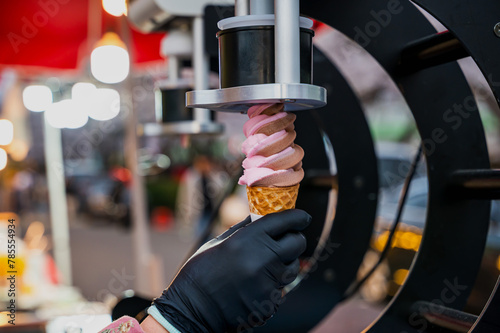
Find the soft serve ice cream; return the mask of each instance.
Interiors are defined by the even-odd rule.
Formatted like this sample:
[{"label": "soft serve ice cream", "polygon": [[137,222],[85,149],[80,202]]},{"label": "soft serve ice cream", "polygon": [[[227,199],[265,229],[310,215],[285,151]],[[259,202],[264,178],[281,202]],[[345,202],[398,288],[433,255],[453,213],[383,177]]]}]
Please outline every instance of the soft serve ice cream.
[{"label": "soft serve ice cream", "polygon": [[302,168],[302,160],[304,156],[304,152],[302,148],[294,143],[296,135],[294,128],[295,115],[283,111],[283,104],[262,104],[253,106],[247,111],[249,119],[243,127],[244,133],[247,138],[242,145],[242,150],[246,157],[243,163],[244,173],[239,181],[239,185],[246,185],[251,212],[255,215],[264,215],[268,213],[294,208],[298,192],[298,187],[305,174]]}]

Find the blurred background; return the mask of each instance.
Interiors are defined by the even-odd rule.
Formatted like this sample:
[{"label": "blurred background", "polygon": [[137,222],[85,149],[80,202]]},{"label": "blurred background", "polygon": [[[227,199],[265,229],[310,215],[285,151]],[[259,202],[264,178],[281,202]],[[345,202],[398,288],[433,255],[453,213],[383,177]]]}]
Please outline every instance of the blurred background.
[{"label": "blurred background", "polygon": [[[66,332],[70,326],[82,327],[84,332],[93,332],[110,322],[109,314],[119,298],[134,292],[146,298],[155,297],[166,287],[190,252],[201,240],[212,236],[206,231],[209,224],[214,225],[214,235],[248,216],[245,189],[235,184],[241,172],[244,114],[214,113],[213,121],[224,126],[221,132],[192,135],[171,132],[145,136],[146,125],[157,122],[158,112],[155,103],[161,83],[172,78],[168,55],[161,51],[165,33],[142,34],[128,23],[125,0],[27,0],[2,3],[0,14],[0,239],[0,301],[3,310],[10,299],[6,294],[8,219],[16,220],[17,323],[45,329],[49,332]],[[399,91],[379,65],[353,41],[329,27],[316,23],[314,44],[336,64],[363,103],[379,159],[380,202],[371,247],[360,270],[360,277],[376,262],[385,245],[403,183],[419,143],[414,120]],[[392,247],[386,259],[353,299],[335,309],[314,332],[357,332],[373,320],[402,285],[420,242],[426,214],[427,186],[425,163],[421,163],[409,192],[408,202]],[[484,78],[470,58],[458,61],[475,93],[486,133],[492,168],[500,165],[500,110]],[[500,206],[494,202],[487,248],[475,288],[469,300],[468,311],[477,314],[485,303],[500,271]],[[180,59],[183,65],[175,76],[182,85],[190,85],[194,77],[189,59]],[[7,312],[1,312],[0,327],[7,327]],[[211,72],[209,81],[217,86],[217,72]],[[433,20],[438,32],[445,29]]]}]

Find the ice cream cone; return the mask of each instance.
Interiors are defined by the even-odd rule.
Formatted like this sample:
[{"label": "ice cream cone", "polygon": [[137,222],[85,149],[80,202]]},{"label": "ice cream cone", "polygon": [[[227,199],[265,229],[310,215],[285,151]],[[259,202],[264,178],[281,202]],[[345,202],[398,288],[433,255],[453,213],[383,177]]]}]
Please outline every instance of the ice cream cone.
[{"label": "ice cream cone", "polygon": [[247,194],[250,211],[254,220],[259,216],[263,216],[272,213],[280,212],[286,210],[295,208],[299,188],[299,184],[287,187],[269,187],[247,186]]},{"label": "ice cream cone", "polygon": [[268,214],[295,208],[299,185],[304,176],[304,171],[302,167],[302,160],[304,156],[304,151],[300,146],[294,143],[295,138],[294,123],[296,117],[293,113],[285,112],[283,104],[258,104],[249,108],[247,113],[249,118],[242,128],[247,139],[242,143],[242,152],[247,156],[242,163],[244,172],[237,183],[247,186],[247,194],[252,221]]}]

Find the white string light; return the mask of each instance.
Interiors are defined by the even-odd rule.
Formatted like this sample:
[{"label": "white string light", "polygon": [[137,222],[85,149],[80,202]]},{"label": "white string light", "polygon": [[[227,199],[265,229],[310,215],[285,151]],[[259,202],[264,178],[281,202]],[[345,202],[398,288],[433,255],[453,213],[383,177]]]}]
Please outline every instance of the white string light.
[{"label": "white string light", "polygon": [[23,91],[23,102],[25,107],[29,110],[34,112],[38,112],[45,111],[52,103],[53,99],[52,92],[49,87],[42,85],[32,85],[26,87]]},{"label": "white string light", "polygon": [[101,82],[109,84],[117,83],[123,81],[128,76],[130,67],[130,60],[128,52],[125,45],[116,33],[111,32],[107,32],[97,44],[96,48],[92,51],[90,59],[91,72],[94,77]]},{"label": "white string light", "polygon": [[12,143],[14,134],[14,127],[11,121],[10,121],[6,119],[1,119],[0,122],[0,145],[8,145]]},{"label": "white string light", "polygon": [[102,0],[102,5],[104,10],[111,15],[118,17],[122,15],[127,15],[127,5],[125,0]]}]

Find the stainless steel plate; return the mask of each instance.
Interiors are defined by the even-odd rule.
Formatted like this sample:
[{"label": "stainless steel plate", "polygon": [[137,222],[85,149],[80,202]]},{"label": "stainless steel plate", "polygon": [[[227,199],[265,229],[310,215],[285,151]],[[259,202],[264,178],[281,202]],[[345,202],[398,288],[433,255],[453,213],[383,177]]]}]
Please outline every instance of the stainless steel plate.
[{"label": "stainless steel plate", "polygon": [[186,93],[186,106],[192,108],[207,108],[216,111],[246,113],[249,107],[256,104],[271,103],[285,103],[285,111],[295,111],[315,109],[326,105],[326,97],[327,93],[325,88],[308,84],[283,84],[273,83],[271,84],[264,84],[243,86],[213,90],[199,90],[191,91]]},{"label": "stainless steel plate", "polygon": [[138,126],[137,131],[138,136],[152,136],[171,135],[194,134],[221,134],[225,128],[222,124],[214,122],[181,121],[166,124],[158,123],[149,123],[143,124]]}]

